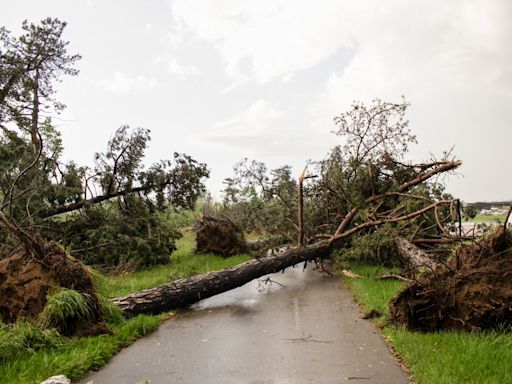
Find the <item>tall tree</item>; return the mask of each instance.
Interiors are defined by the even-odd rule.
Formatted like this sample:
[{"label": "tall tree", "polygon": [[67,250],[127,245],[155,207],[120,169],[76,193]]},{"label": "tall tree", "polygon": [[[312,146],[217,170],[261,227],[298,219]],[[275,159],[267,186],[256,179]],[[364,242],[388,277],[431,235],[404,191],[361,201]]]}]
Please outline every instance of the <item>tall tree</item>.
[{"label": "tall tree", "polygon": [[66,23],[54,18],[43,19],[40,24],[35,24],[24,21],[22,26],[23,34],[17,38],[12,38],[6,28],[0,28],[0,123],[4,129],[6,123],[14,122],[18,128],[27,132],[30,136],[33,153],[37,153],[41,147],[39,131],[41,122],[48,113],[61,111],[65,106],[53,98],[55,91],[55,84],[62,75],[77,75],[78,71],[74,65],[81,57],[76,54],[70,55],[67,51],[68,42],[64,40],[62,36]]}]

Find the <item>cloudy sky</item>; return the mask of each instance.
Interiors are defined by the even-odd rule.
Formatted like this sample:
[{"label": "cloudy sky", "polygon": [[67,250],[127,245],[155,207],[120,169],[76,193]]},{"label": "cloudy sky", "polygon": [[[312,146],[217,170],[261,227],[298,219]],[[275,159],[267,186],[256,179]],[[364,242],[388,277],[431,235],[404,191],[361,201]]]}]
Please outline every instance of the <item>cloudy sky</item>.
[{"label": "cloudy sky", "polygon": [[64,38],[71,41],[70,51],[83,55],[79,77],[63,79],[58,98],[69,106],[57,121],[67,149],[64,156],[91,165],[94,152],[102,151],[113,131],[121,125],[142,126],[153,131],[147,162],[170,157],[174,151],[184,152],[209,165],[211,176],[208,186],[216,195],[222,187],[222,180],[231,175],[233,164],[245,157],[257,159],[272,167],[290,163],[297,174],[308,159],[323,159],[330,147],[341,143],[341,138],[332,134],[334,116],[348,110],[353,100],[369,102],[375,98],[398,102],[403,94],[411,104],[408,117],[420,144],[412,148],[410,157],[420,161],[455,146],[454,152],[464,163],[459,174],[448,179],[449,191],[467,201],[512,199],[512,2],[507,0],[437,1],[375,0],[371,1],[313,0],[137,0],[17,0],[4,3],[0,16],[0,24],[17,34],[22,20],[38,21],[47,16],[57,17],[68,22]]}]

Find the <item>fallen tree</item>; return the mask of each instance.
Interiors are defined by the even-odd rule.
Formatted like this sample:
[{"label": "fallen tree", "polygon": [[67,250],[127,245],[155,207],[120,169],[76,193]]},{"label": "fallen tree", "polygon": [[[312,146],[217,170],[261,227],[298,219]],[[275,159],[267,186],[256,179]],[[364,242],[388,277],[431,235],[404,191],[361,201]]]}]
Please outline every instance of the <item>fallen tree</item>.
[{"label": "fallen tree", "polygon": [[[180,279],[173,282],[122,297],[112,299],[113,303],[120,307],[128,315],[136,315],[142,313],[149,313],[156,314],[176,308],[185,307],[204,299],[241,286],[256,278],[272,273],[278,272],[296,264],[329,257],[333,249],[344,245],[344,240],[363,229],[381,225],[388,222],[398,222],[413,219],[439,206],[452,204],[454,200],[442,200],[414,212],[402,216],[366,222],[345,231],[337,232],[327,240],[323,240],[311,245],[292,247],[277,255],[251,260],[229,269],[199,275],[189,278]],[[347,220],[343,220],[340,226],[347,226]]]},{"label": "fallen tree", "polygon": [[329,256],[332,247],[326,241],[312,245],[292,248],[278,255],[251,260],[229,269],[217,271],[177,280],[173,282],[115,299],[112,301],[128,315],[136,315],[142,313],[150,313],[155,314],[181,307],[186,307],[201,300],[241,286],[252,280],[270,273],[274,273],[296,264],[319,258],[325,258]]},{"label": "fallen tree", "polygon": [[424,250],[420,249],[414,244],[402,237],[398,237],[395,241],[396,249],[402,263],[402,267],[407,270],[411,270],[416,272],[422,268],[430,270],[434,269],[438,262],[433,256]]},{"label": "fallen tree", "polygon": [[196,238],[196,251],[202,253],[213,253],[226,257],[246,252],[248,248],[243,232],[239,227],[229,220],[203,215],[197,222],[195,226]]}]

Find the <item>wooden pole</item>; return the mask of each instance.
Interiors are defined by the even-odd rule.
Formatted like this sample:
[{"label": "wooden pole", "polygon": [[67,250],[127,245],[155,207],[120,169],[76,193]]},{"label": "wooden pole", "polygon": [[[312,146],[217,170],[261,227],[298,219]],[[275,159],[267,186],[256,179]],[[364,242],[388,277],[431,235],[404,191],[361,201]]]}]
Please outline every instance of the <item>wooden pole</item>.
[{"label": "wooden pole", "polygon": [[298,235],[298,247],[302,246],[304,243],[304,234],[303,211],[303,183],[305,174],[307,169],[307,164],[303,170],[298,179]]}]

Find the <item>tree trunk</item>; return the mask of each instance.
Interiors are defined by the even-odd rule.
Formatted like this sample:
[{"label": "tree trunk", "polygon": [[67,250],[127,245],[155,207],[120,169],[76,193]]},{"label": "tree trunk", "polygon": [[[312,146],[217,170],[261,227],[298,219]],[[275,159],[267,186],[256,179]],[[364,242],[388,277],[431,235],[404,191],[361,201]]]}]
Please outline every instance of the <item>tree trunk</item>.
[{"label": "tree trunk", "polygon": [[324,241],[312,245],[292,248],[278,255],[251,260],[229,269],[207,273],[187,278],[179,279],[173,282],[122,297],[113,299],[113,303],[120,307],[125,313],[132,316],[142,313],[149,313],[156,314],[178,308],[186,307],[201,300],[238,287],[264,275],[277,272],[301,262],[328,257],[333,246]]},{"label": "tree trunk", "polygon": [[395,239],[396,250],[399,256],[409,268],[416,270],[420,268],[431,269],[431,270],[435,268],[437,264],[432,255],[421,249],[403,237],[399,237]]}]

